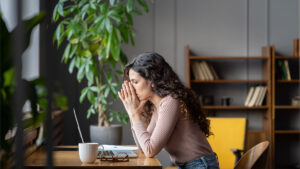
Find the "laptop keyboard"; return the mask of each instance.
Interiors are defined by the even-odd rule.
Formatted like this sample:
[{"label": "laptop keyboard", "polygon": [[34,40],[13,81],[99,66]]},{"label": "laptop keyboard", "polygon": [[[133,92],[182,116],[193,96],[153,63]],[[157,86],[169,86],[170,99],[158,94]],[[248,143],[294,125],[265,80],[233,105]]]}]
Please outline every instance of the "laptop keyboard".
[{"label": "laptop keyboard", "polygon": [[[103,154],[105,156],[113,156],[115,154],[110,150],[106,151],[104,151]],[[98,154],[99,157],[101,155],[101,151],[99,151]]]}]

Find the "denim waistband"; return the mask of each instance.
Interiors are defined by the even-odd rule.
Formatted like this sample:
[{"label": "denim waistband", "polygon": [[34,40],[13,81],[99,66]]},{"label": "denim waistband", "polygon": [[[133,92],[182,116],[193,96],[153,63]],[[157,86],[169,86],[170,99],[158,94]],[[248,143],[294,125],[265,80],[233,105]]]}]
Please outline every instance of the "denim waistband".
[{"label": "denim waistband", "polygon": [[191,166],[189,165],[194,165],[194,163],[196,163],[201,162],[205,164],[210,161],[214,161],[218,162],[218,158],[216,153],[212,152],[214,153],[208,155],[197,158],[182,165],[180,165],[178,166],[184,167]]}]

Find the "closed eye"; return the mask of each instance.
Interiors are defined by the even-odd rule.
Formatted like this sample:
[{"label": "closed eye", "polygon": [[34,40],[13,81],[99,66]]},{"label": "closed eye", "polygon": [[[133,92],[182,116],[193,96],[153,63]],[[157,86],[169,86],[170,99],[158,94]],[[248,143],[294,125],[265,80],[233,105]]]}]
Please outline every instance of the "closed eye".
[{"label": "closed eye", "polygon": [[131,80],[131,83],[137,84],[137,81],[135,80]]}]

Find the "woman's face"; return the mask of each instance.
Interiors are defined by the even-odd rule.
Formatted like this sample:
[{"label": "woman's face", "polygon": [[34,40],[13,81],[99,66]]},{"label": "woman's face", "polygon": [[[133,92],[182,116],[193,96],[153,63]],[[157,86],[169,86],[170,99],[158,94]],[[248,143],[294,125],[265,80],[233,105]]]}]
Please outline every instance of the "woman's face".
[{"label": "woman's face", "polygon": [[132,69],[130,69],[129,72],[129,77],[130,81],[134,88],[138,98],[139,98],[140,102],[142,100],[149,99],[149,97],[152,97],[153,93],[151,89],[151,85],[150,81],[148,81],[141,76],[140,75],[140,74],[136,72]]}]

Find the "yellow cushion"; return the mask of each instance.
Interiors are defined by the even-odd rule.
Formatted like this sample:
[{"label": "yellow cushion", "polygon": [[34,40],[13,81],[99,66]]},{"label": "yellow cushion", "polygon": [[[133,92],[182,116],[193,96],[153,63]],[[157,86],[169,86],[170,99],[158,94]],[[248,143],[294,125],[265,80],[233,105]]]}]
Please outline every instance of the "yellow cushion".
[{"label": "yellow cushion", "polygon": [[233,153],[232,153],[230,149],[233,148],[244,150],[245,146],[246,128],[246,119],[244,118],[211,118],[213,117],[207,119],[211,120],[210,121],[210,128],[214,135],[211,135],[208,139],[209,142],[212,147],[213,151],[217,153],[220,166],[220,169],[233,169],[234,167],[235,161],[235,157]]}]

